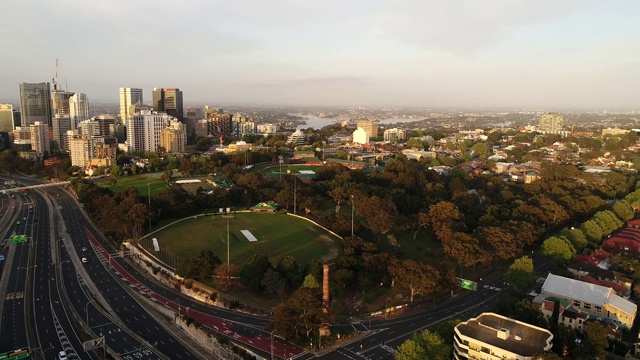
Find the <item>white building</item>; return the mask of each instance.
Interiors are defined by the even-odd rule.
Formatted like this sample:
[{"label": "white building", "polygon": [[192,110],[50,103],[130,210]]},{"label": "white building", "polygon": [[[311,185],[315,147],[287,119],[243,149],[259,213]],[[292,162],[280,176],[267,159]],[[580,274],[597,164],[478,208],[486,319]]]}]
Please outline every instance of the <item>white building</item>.
[{"label": "white building", "polygon": [[547,351],[551,351],[553,337],[552,333],[548,330],[493,313],[484,313],[479,316],[457,325],[454,330],[454,359],[507,359],[528,360],[533,359]]},{"label": "white building", "polygon": [[406,130],[402,129],[394,128],[390,129],[388,129],[383,132],[383,140],[386,142],[391,142],[395,140],[398,141],[402,141],[406,140]]},{"label": "white building", "polygon": [[144,110],[137,114],[128,116],[126,123],[127,138],[126,143],[128,152],[135,151],[143,151],[156,152],[160,144],[160,131],[167,126],[173,118],[165,113],[159,113],[148,110]]},{"label": "white building", "polygon": [[91,148],[91,142],[89,138],[77,137],[69,139],[69,149],[71,161],[72,166],[76,166],[81,168],[85,168],[90,161],[92,149]]},{"label": "white building", "polygon": [[360,127],[359,127],[353,132],[352,136],[353,140],[351,140],[355,143],[362,144],[368,144],[369,142],[370,137],[368,132],[364,129]]},{"label": "white building", "polygon": [[305,134],[300,130],[296,130],[288,137],[287,142],[288,144],[292,144],[296,145],[296,146],[305,144],[306,138]]},{"label": "white building", "polygon": [[260,134],[267,135],[271,134],[275,134],[279,131],[279,127],[280,128],[278,124],[258,124],[257,127],[257,133]]},{"label": "white building", "polygon": [[47,124],[39,121],[37,121],[33,124],[29,126],[31,142],[32,150],[36,153],[37,157],[41,158],[45,154],[50,154],[51,152],[49,132],[49,128]]},{"label": "white building", "polygon": [[[560,276],[549,274],[542,287],[541,293],[534,299],[534,303],[543,304],[545,300],[550,298],[562,300],[568,303],[567,309],[572,310],[580,314],[584,314],[591,318],[605,321],[617,325],[621,325],[630,328],[632,327],[637,311],[637,305],[617,295],[612,288],[598,285]],[[540,307],[544,314],[544,307]]]},{"label": "white building", "polygon": [[86,94],[82,93],[76,93],[69,98],[69,114],[71,121],[72,129],[76,129],[78,125],[81,121],[89,118],[89,107],[88,98]]}]

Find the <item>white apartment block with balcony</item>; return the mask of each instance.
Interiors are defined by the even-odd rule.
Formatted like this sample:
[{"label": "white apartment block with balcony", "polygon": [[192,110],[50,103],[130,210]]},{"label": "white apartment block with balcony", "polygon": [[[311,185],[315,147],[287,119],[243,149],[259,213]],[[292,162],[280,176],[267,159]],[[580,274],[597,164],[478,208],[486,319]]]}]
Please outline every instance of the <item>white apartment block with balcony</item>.
[{"label": "white apartment block with balcony", "polygon": [[156,152],[160,144],[160,131],[164,128],[174,119],[165,113],[160,113],[149,110],[142,110],[140,113],[128,116],[126,123],[127,138],[126,143],[128,152],[137,151],[143,151]]},{"label": "white apartment block with balcony", "polygon": [[42,157],[45,153],[50,155],[51,151],[49,132],[49,126],[45,123],[38,121],[29,126],[30,132],[32,150],[37,154],[37,157]]},{"label": "white apartment block with balcony", "polygon": [[383,140],[388,143],[394,141],[402,141],[406,140],[406,130],[402,129],[394,128],[390,129],[388,129],[383,132]]},{"label": "white apartment block with balcony", "polygon": [[552,348],[553,335],[548,330],[493,313],[484,313],[479,316],[457,325],[454,330],[454,360],[469,359],[502,360],[504,359],[531,360]]},{"label": "white apartment block with balcony", "polygon": [[359,127],[353,132],[352,137],[352,142],[364,145],[369,143],[370,136],[369,133],[363,128]]}]

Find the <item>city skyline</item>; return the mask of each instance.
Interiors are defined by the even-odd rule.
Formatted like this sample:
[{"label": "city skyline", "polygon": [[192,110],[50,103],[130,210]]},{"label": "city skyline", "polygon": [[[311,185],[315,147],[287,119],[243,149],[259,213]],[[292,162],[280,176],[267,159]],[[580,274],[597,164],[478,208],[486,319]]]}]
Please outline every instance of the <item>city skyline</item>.
[{"label": "city skyline", "polygon": [[634,87],[640,76],[636,66],[640,53],[638,42],[640,27],[636,20],[640,5],[632,1],[482,1],[407,1],[304,2],[271,1],[266,9],[263,2],[249,1],[234,3],[192,1],[176,6],[176,2],[162,1],[147,3],[117,1],[79,6],[75,1],[55,0],[35,6],[19,1],[4,6],[11,15],[0,26],[0,42],[7,51],[3,55],[4,71],[0,75],[0,103],[18,103],[18,83],[51,82],[59,58],[58,87],[87,95],[93,103],[118,103],[120,87],[142,88],[148,100],[154,87],[178,88],[184,92],[184,103],[322,106],[379,106],[515,108],[637,110]]}]

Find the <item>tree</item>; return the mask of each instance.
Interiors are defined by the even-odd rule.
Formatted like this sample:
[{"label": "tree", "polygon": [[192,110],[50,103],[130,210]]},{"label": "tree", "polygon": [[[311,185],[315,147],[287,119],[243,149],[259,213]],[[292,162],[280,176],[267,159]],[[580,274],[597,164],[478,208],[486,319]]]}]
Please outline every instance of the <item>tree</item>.
[{"label": "tree", "polygon": [[286,281],[278,272],[273,270],[269,268],[266,272],[262,280],[261,279],[261,284],[264,288],[264,292],[268,294],[277,294],[286,287]]},{"label": "tree", "polygon": [[606,359],[606,350],[605,350],[608,346],[608,339],[607,332],[605,328],[599,321],[595,321],[587,323],[586,327],[587,339],[589,344],[592,348],[593,352],[601,359]]},{"label": "tree", "polygon": [[304,279],[302,287],[305,288],[316,289],[320,287],[319,283],[315,276],[311,275],[313,274],[308,274]]},{"label": "tree", "polygon": [[399,286],[406,288],[410,291],[410,302],[413,302],[415,294],[420,294],[424,295],[432,293],[435,289],[441,277],[439,273],[436,269],[429,265],[419,263],[413,260],[408,259],[401,262],[396,262],[395,264],[391,265],[390,272],[395,278]]},{"label": "tree", "polygon": [[334,280],[344,288],[348,287],[347,286],[352,284],[355,280],[355,275],[353,270],[349,269],[339,269],[334,272],[333,276]]},{"label": "tree", "polygon": [[451,348],[438,334],[427,330],[425,330],[420,333],[415,335],[410,339],[404,342],[393,355],[395,360],[445,360],[450,358]]},{"label": "tree", "polygon": [[110,176],[116,179],[121,176],[122,176],[122,169],[117,165],[112,165],[110,169]]},{"label": "tree", "polygon": [[535,281],[535,277],[533,261],[530,257],[524,256],[515,260],[508,270],[505,276],[505,281],[510,284],[514,286],[519,292],[523,292],[527,289],[531,287]]},{"label": "tree", "polygon": [[632,219],[634,215],[634,211],[630,205],[622,201],[618,201],[613,205],[612,210],[619,219],[623,221],[627,221]]},{"label": "tree", "polygon": [[476,154],[482,159],[486,159],[488,155],[488,147],[486,143],[482,142],[478,142],[472,146],[471,150]]},{"label": "tree", "polygon": [[296,260],[293,256],[283,256],[280,260],[276,266],[276,271],[282,275],[286,281],[288,286],[293,289],[299,287],[302,280],[301,273],[300,269]]},{"label": "tree", "polygon": [[542,247],[542,252],[544,256],[550,257],[561,263],[565,263],[572,259],[575,255],[575,251],[569,241],[565,239],[552,236],[543,242]]},{"label": "tree", "polygon": [[251,290],[256,293],[261,293],[264,289],[262,282],[264,275],[268,269],[272,269],[271,263],[270,263],[268,258],[264,255],[259,255],[255,254],[250,257],[246,261],[243,268],[240,273],[240,282]]},{"label": "tree", "polygon": [[430,206],[428,213],[428,219],[423,219],[429,222],[429,224],[434,231],[439,240],[442,241],[451,236],[453,232],[465,230],[464,221],[464,216],[453,202],[442,201],[434,205]]},{"label": "tree", "polygon": [[214,275],[217,267],[221,264],[221,260],[210,250],[202,250],[192,255],[185,263],[184,261],[178,268],[178,274],[186,278],[199,279],[207,279]]},{"label": "tree", "polygon": [[603,234],[602,230],[598,223],[594,220],[589,219],[582,224],[580,228],[586,237],[589,242],[595,244],[599,244],[602,238]]}]

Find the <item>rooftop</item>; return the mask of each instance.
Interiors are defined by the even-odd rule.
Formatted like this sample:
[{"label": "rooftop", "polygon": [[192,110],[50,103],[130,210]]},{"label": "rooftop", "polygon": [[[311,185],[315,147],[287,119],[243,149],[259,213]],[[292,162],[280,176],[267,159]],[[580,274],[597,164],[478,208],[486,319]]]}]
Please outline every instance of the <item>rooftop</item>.
[{"label": "rooftop", "polygon": [[[492,313],[484,313],[478,317],[471,319],[456,326],[456,330],[462,335],[475,339],[479,342],[483,343],[523,356],[530,357],[543,353],[545,349],[551,342],[553,336],[548,330]],[[506,339],[498,337],[499,333],[509,335]],[[508,329],[508,334],[504,331]]]},{"label": "rooftop", "polygon": [[563,277],[552,274],[549,274],[543,286],[542,291],[545,293],[551,293],[562,297],[569,298],[597,305],[602,305],[606,303],[610,295],[614,291],[610,288],[581,281]]}]

